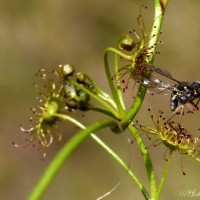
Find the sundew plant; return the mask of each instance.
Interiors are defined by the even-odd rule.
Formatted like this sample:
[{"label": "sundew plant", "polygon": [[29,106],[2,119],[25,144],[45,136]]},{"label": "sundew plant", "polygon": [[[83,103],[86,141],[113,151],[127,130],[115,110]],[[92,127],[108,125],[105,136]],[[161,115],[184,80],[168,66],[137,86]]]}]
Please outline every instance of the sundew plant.
[{"label": "sundew plant", "polygon": [[[191,134],[182,124],[182,118],[189,113],[193,113],[197,110],[200,96],[200,83],[196,81],[191,83],[179,81],[165,70],[154,66],[153,61],[157,53],[156,48],[161,42],[158,37],[162,34],[161,29],[162,22],[165,15],[168,0],[154,0],[155,13],[152,22],[151,30],[146,30],[142,14],[146,8],[144,4],[140,6],[137,20],[137,24],[139,31],[133,30],[120,36],[114,47],[109,47],[105,49],[104,58],[104,65],[108,86],[111,92],[111,95],[105,92],[93,79],[90,75],[83,72],[78,72],[78,66],[74,66],[70,64],[62,64],[48,72],[44,69],[39,70],[36,75],[43,80],[44,84],[41,87],[41,92],[37,95],[38,106],[31,108],[30,126],[28,129],[21,124],[20,129],[25,136],[26,141],[24,145],[13,142],[15,147],[33,146],[35,150],[41,152],[42,160],[48,156],[48,150],[53,143],[61,141],[63,134],[60,125],[78,127],[77,133],[73,135],[57,153],[32,191],[27,199],[30,200],[38,200],[42,198],[49,187],[53,187],[53,183],[54,179],[59,172],[61,168],[79,147],[84,142],[90,137],[116,161],[120,167],[124,169],[133,182],[133,187],[137,187],[145,199],[150,200],[155,200],[162,199],[161,193],[173,153],[178,152],[181,157],[187,155],[200,162],[199,153],[200,155],[199,137]],[[98,131],[104,129],[109,134],[123,134],[125,130],[129,131],[133,138],[133,143],[140,151],[146,171],[149,186],[145,186],[139,177],[122,158],[103,141],[98,136]],[[147,112],[152,121],[153,127],[146,126],[145,122],[139,121],[135,118],[142,105],[146,92],[156,95],[159,93],[168,93],[170,96],[170,104],[169,108],[172,112],[171,116],[167,117],[162,111],[158,111],[157,117],[152,114],[152,109],[148,107]],[[164,145],[166,149],[164,156],[166,163],[160,180],[157,179],[152,160],[149,153],[149,149],[142,139],[146,136],[151,142],[151,146]],[[101,115],[102,120],[94,121],[90,118],[91,122],[88,124],[81,123],[78,116],[82,113],[85,115],[94,115],[96,111]],[[134,94],[129,93],[132,100],[132,105],[128,108],[124,99],[124,94],[129,88]],[[112,194],[115,188],[99,198],[100,199]],[[161,80],[161,76],[168,79],[169,83]],[[182,169],[183,176],[186,173]],[[36,86],[40,89],[40,85]],[[157,159],[163,159],[163,157]]]}]

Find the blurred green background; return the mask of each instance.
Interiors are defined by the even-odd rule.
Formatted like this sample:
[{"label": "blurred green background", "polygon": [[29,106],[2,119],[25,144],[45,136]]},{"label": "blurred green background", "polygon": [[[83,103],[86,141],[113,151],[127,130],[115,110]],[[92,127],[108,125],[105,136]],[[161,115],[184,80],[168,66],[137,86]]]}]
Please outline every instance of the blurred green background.
[{"label": "blurred green background", "polygon": [[[144,5],[148,6],[148,10],[143,12],[146,27],[150,27],[153,22],[153,0],[98,0],[94,1],[68,0],[28,0],[0,0],[0,72],[1,111],[0,130],[2,138],[0,142],[0,199],[11,200],[25,200],[56,153],[68,138],[77,131],[70,124],[63,132],[64,138],[60,145],[54,145],[48,150],[46,162],[40,160],[41,155],[36,152],[31,146],[24,148],[17,149],[12,146],[12,141],[17,141],[20,133],[19,123],[28,128],[28,120],[29,108],[35,105],[33,84],[37,70],[43,68],[51,70],[60,64],[70,63],[76,66],[78,70],[86,72],[109,93],[109,90],[104,71],[103,60],[103,52],[106,47],[115,45],[121,33],[126,32],[138,27],[136,19],[139,13],[139,6]],[[75,200],[92,200],[96,199],[111,189],[120,182],[120,184],[114,192],[105,199],[125,200],[138,199],[143,199],[140,192],[124,171],[95,142],[90,139],[79,148],[64,166],[44,196],[44,200],[64,199]],[[164,43],[157,48],[162,53],[156,57],[154,64],[171,72],[175,78],[187,81],[200,80],[199,70],[200,18],[200,0],[177,0],[170,1],[166,12],[162,30],[165,34],[161,37]],[[183,199],[179,194],[180,191],[195,190],[200,192],[199,183],[199,163],[193,159],[184,156],[183,165],[187,175],[183,176],[181,172],[181,157],[175,152],[161,196],[161,200],[170,199]],[[126,160],[148,188],[148,183],[142,159],[135,145],[128,144],[129,133],[115,135],[108,130],[104,130],[98,135]],[[137,118],[151,125],[149,117],[146,111],[146,106],[151,106],[156,113],[160,109],[165,111],[169,116],[169,96],[156,95],[156,96],[147,95],[143,106]],[[163,158],[165,147],[161,145],[150,150],[157,174],[158,181],[165,163]],[[198,113],[184,119],[187,128],[198,135],[197,129],[200,125],[200,119]],[[133,100],[131,93],[126,92],[127,104]],[[92,120],[88,118],[84,118],[79,118],[86,123]],[[95,113],[91,113],[93,122]],[[187,195],[184,199],[191,199]]]}]

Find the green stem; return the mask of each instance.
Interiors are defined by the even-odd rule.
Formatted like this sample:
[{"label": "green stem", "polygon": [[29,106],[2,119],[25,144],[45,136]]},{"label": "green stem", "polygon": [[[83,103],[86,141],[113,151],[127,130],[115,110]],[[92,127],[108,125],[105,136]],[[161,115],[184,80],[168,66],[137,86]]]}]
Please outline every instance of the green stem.
[{"label": "green stem", "polygon": [[118,55],[118,56],[122,57],[127,60],[132,61],[135,57],[131,55],[128,55],[112,47],[107,47],[109,48],[106,48],[105,52],[108,52],[106,53],[111,52]]},{"label": "green stem", "polygon": [[127,112],[126,113],[125,117],[123,119],[119,124],[119,126],[121,130],[125,130],[134,118],[139,110],[141,106],[145,96],[146,92],[146,90],[144,86],[142,85],[140,85],[137,95],[135,98],[135,99],[132,105],[131,104],[131,109]]},{"label": "green stem", "polygon": [[[125,111],[125,106],[123,96],[122,90],[121,83],[120,81],[116,81],[116,87],[117,93],[119,100],[120,101],[123,108]],[[116,75],[116,80],[119,80],[119,73],[118,75],[119,67],[119,58],[118,54],[115,53],[114,58],[115,74],[116,74],[115,77]]]},{"label": "green stem", "polygon": [[99,87],[89,76],[85,74],[85,76],[96,90],[97,91],[97,95],[101,98],[109,103],[115,108],[117,108],[115,103],[112,98]]},{"label": "green stem", "polygon": [[168,170],[172,157],[173,150],[172,152],[171,149],[169,153],[168,160],[167,159],[166,163],[163,173],[160,184],[159,184],[155,200],[159,200],[161,191],[163,187],[164,181],[165,181]]},{"label": "green stem", "polygon": [[[134,137],[139,147],[144,159],[147,172],[150,183],[150,187],[152,199],[155,199],[156,195],[160,196],[160,191],[162,187],[163,182],[161,183],[159,187],[158,192],[156,191],[157,189],[156,184],[155,175],[152,163],[149,155],[147,150],[146,149],[144,144],[142,141],[141,137],[136,134],[136,130],[130,125],[128,124],[133,120],[140,108],[144,99],[146,92],[146,88],[145,90],[144,86],[140,85],[137,95],[132,105],[130,110],[123,119],[119,125],[122,130],[124,130],[129,125],[129,130],[130,130]],[[150,40],[148,45],[149,47],[154,46],[152,50],[152,56],[146,60],[147,62],[151,63],[154,57],[156,50],[156,45],[153,45],[157,43],[159,35],[160,35],[160,31],[163,19],[163,15],[167,5],[168,0],[156,0],[154,1],[155,5],[155,14],[153,27],[151,32],[151,36],[149,37],[153,38]]]},{"label": "green stem", "polygon": [[69,82],[70,82],[75,86],[79,88],[85,92],[90,96],[92,97],[106,108],[107,108],[109,112],[111,112],[116,119],[120,119],[120,116],[116,110],[105,101],[103,100],[95,94],[93,93],[89,90],[83,86],[79,84],[75,81],[70,79]]},{"label": "green stem", "polygon": [[109,85],[114,99],[118,108],[118,110],[121,116],[122,115],[124,114],[123,104],[123,100],[121,103],[121,98],[119,98],[118,94],[115,88],[115,86],[112,79],[113,76],[111,74],[108,61],[108,54],[109,52],[113,52],[115,56],[117,53],[120,56],[124,57],[128,59],[129,59],[133,58],[130,56],[126,56],[128,55],[124,54],[121,52],[113,48],[110,47],[106,49],[104,55],[104,61],[105,69]]},{"label": "green stem", "polygon": [[86,138],[90,136],[92,132],[94,132],[105,127],[111,126],[115,124],[116,123],[112,120],[109,119],[105,120],[101,120],[92,124],[93,125],[88,126],[87,129],[80,131],[68,141],[64,147],[59,151],[47,169],[37,185],[36,186],[31,194],[28,198],[28,200],[37,200],[41,199],[48,187],[55,177],[64,163],[70,156]]},{"label": "green stem", "polygon": [[151,63],[154,57],[156,50],[156,45],[155,45],[158,41],[158,37],[159,39],[162,24],[164,15],[168,2],[168,0],[154,0],[155,11],[154,14],[154,24],[153,24],[150,36],[150,38],[152,38],[149,42],[149,43],[148,47],[153,46],[155,47],[152,49],[152,57],[151,55],[148,59],[147,57],[147,62]]},{"label": "green stem", "polygon": [[116,118],[112,113],[107,110],[97,106],[90,104],[88,107],[89,110],[91,110],[95,111],[100,112],[109,116],[116,119],[117,120],[119,120],[119,118]]},{"label": "green stem", "polygon": [[[91,137],[109,154],[118,162],[118,164],[122,166],[132,179],[144,195],[145,199],[149,199],[149,195],[146,189],[145,188],[136,176],[131,170],[127,164],[126,166],[126,164],[113,150],[102,141],[99,137],[92,133],[91,132]],[[87,127],[84,126],[84,125],[77,121],[73,120],[73,123],[77,125],[78,127],[82,129],[86,129]],[[56,116],[62,119],[67,120],[68,120],[68,117],[66,115],[58,114],[54,116]]]},{"label": "green stem", "polygon": [[118,164],[122,166],[129,175],[131,178],[133,180],[140,190],[145,198],[145,199],[149,200],[150,198],[148,193],[144,186],[139,180],[136,176],[130,169],[130,168],[116,153],[109,147],[99,139],[96,135],[92,134],[91,133],[91,137],[102,147],[103,147],[103,149],[107,151],[118,163]]},{"label": "green stem", "polygon": [[[150,48],[153,56],[147,57],[146,62],[151,63],[154,57],[156,50],[156,46],[155,44],[157,43],[160,33],[162,23],[163,19],[164,12],[166,8],[168,0],[154,0],[155,8],[155,14],[153,27],[150,36],[151,40],[150,40],[147,48],[152,46],[154,48]],[[127,127],[134,118],[139,110],[141,106],[144,99],[146,92],[146,88],[145,90],[144,86],[140,85],[137,95],[134,102],[133,103],[129,112],[127,112],[127,113],[119,125],[120,129],[123,130],[127,128]]]},{"label": "green stem", "polygon": [[155,174],[152,162],[151,163],[150,155],[149,155],[145,145],[144,144],[141,137],[140,136],[135,128],[130,124],[128,127],[129,130],[134,138],[134,142],[135,140],[139,148],[143,158],[145,165],[149,181],[150,185],[150,189],[152,198],[153,200],[156,194],[157,189],[156,184]]}]

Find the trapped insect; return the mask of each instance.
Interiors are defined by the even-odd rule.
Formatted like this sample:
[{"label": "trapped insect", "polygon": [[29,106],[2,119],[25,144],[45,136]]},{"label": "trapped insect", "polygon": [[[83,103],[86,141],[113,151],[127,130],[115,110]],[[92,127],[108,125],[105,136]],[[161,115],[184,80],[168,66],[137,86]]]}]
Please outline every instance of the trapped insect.
[{"label": "trapped insect", "polygon": [[[138,74],[134,72],[131,74],[135,80],[141,84],[145,85],[150,92],[153,88],[154,93],[161,93],[165,91],[167,91],[171,92],[170,101],[170,108],[173,113],[171,119],[175,114],[180,114],[179,123],[181,120],[182,115],[186,114],[187,113],[193,113],[197,110],[199,109],[198,104],[200,100],[200,82],[198,81],[191,82],[178,81],[177,79],[173,78],[171,74],[165,70],[162,69],[151,65],[145,64],[143,64],[145,68],[149,68],[149,73],[145,73],[138,75]],[[172,83],[167,83],[155,77],[155,73],[166,77],[172,81]],[[188,111],[185,111],[185,107],[187,107]],[[194,101],[197,100],[196,102]]]}]

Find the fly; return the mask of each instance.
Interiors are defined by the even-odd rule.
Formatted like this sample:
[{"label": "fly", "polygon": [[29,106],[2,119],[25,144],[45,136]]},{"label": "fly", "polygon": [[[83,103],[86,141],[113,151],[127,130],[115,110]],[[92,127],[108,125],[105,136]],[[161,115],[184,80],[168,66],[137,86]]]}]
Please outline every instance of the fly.
[{"label": "fly", "polygon": [[[132,77],[137,83],[142,84],[149,90],[153,89],[158,91],[154,93],[164,93],[162,92],[167,91],[171,92],[170,103],[170,107],[171,111],[173,111],[172,117],[170,119],[174,117],[176,114],[180,114],[179,120],[179,124],[180,123],[182,115],[183,115],[190,112],[190,113],[194,113],[195,111],[199,109],[198,104],[200,100],[200,81],[188,82],[184,82],[179,81],[172,77],[172,75],[167,71],[157,67],[143,63],[142,66],[135,71],[133,71],[131,75]],[[161,80],[157,78],[153,75],[151,74],[155,74],[156,73],[165,77],[174,82],[172,83],[168,83]],[[187,113],[184,110],[186,106],[188,109]],[[196,103],[193,101],[197,100]]]}]

